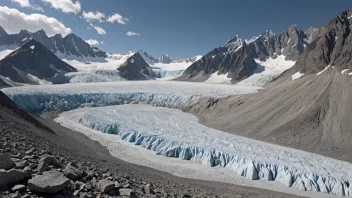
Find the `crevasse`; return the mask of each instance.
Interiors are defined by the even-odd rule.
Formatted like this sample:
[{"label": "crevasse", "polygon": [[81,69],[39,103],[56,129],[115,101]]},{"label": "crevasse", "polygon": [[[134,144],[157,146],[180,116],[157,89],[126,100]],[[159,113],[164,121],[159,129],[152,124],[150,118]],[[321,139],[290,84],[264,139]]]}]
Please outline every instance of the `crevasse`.
[{"label": "crevasse", "polygon": [[[333,194],[343,196],[348,196],[352,194],[351,181],[347,179],[350,175],[349,172],[352,168],[350,164],[331,159],[318,155],[310,153],[282,147],[253,140],[222,132],[199,125],[197,127],[193,122],[188,124],[187,120],[192,120],[191,117],[184,120],[179,120],[174,117],[168,118],[168,114],[161,115],[156,115],[149,119],[142,119],[152,113],[147,109],[154,107],[140,108],[137,110],[132,106],[120,107],[99,108],[88,111],[80,118],[79,123],[92,129],[105,133],[118,135],[121,139],[155,152],[160,155],[194,161],[212,167],[219,166],[232,169],[236,173],[249,179],[256,180],[275,181],[286,186],[306,191],[313,191]],[[171,125],[166,124],[171,120],[181,124]],[[165,121],[157,119],[156,116],[162,117]],[[138,112],[140,115],[134,117]],[[156,126],[150,126],[154,123]],[[132,119],[131,123],[128,118]]]}]

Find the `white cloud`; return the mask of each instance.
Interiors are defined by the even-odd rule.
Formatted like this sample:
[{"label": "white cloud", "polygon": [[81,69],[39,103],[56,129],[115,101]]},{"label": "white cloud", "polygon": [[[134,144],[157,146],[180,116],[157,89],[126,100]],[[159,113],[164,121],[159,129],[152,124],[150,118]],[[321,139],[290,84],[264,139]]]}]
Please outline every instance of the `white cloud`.
[{"label": "white cloud", "polygon": [[125,34],[128,36],[140,36],[140,34],[139,33],[135,33],[135,32],[130,31]]},{"label": "white cloud", "polygon": [[124,17],[123,18],[120,14],[116,13],[112,15],[108,17],[109,18],[105,21],[112,23],[116,22],[123,25],[127,23],[128,22],[128,18]]},{"label": "white cloud", "polygon": [[25,29],[29,31],[34,32],[42,29],[50,36],[54,35],[58,33],[62,34],[64,36],[72,32],[72,30],[64,25],[64,24],[58,21],[57,19],[40,14],[30,14],[28,15],[24,13],[20,12],[16,9],[0,6],[0,24],[7,32],[11,34],[18,33],[21,29]]},{"label": "white cloud", "polygon": [[100,44],[97,40],[93,39],[89,39],[84,41],[86,42],[90,45],[92,46],[96,46]]},{"label": "white cloud", "polygon": [[31,3],[28,1],[30,0],[11,0],[12,2],[17,4],[22,7],[31,8],[31,9],[40,11],[44,12],[43,8],[39,6],[34,4],[32,6]]},{"label": "white cloud", "polygon": [[94,25],[91,23],[89,25],[94,28],[97,32],[98,34],[102,35],[106,35],[106,31],[102,28],[98,26]]},{"label": "white cloud", "polygon": [[94,12],[96,13],[92,12],[87,12],[83,11],[82,17],[88,21],[88,22],[92,21],[96,21],[103,22],[103,19],[105,19],[105,14],[98,11]]},{"label": "white cloud", "polygon": [[104,41],[101,41],[101,44],[104,45],[105,45]]},{"label": "white cloud", "polygon": [[81,5],[79,1],[77,0],[41,0],[45,3],[49,3],[50,4],[52,8],[54,8],[58,10],[60,10],[65,13],[73,13],[78,14],[81,10]]}]

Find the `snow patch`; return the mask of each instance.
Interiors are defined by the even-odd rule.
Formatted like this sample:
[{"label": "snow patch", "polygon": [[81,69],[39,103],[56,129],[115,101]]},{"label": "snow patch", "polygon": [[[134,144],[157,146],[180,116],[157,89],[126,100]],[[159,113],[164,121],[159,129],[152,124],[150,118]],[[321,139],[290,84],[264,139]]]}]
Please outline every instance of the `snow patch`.
[{"label": "snow patch", "polygon": [[205,81],[204,81],[205,83],[222,84],[231,84],[231,78],[228,78],[228,73],[224,74],[220,74],[219,76],[218,71],[210,75],[210,77]]},{"label": "snow patch", "polygon": [[133,63],[135,62],[134,59],[131,59],[130,62]]},{"label": "snow patch", "polygon": [[345,69],[341,71],[341,74],[347,74],[347,71],[349,71],[349,69]]},{"label": "snow patch", "polygon": [[35,46],[33,45],[29,47],[33,50],[35,49]]},{"label": "snow patch", "polygon": [[53,83],[43,79],[41,79],[36,76],[29,74],[27,74],[27,77],[32,80],[32,82],[38,83],[40,85],[46,85],[51,84]]},{"label": "snow patch", "polygon": [[296,73],[292,75],[292,81],[298,79],[304,75],[304,73],[298,72],[296,72]]},{"label": "snow patch", "polygon": [[[316,75],[320,75],[321,74],[327,70],[332,66],[330,65],[329,65],[326,67],[321,71],[316,74]],[[333,65],[333,67],[334,67],[334,66]]]},{"label": "snow patch", "polygon": [[237,83],[238,85],[255,86],[262,86],[267,83],[271,81],[285,71],[291,68],[295,63],[295,61],[285,60],[285,55],[281,55],[274,59],[270,58],[265,61],[255,60],[257,62],[258,66],[253,75],[252,75],[246,79],[241,81],[242,82]]}]

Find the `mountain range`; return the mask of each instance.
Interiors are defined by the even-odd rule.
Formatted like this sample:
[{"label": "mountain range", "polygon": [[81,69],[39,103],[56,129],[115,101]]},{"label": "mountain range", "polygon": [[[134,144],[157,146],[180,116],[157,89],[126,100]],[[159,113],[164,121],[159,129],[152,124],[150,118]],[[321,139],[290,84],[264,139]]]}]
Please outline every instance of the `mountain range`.
[{"label": "mountain range", "polygon": [[310,28],[305,32],[298,28],[297,25],[292,25],[279,35],[274,34],[271,30],[265,31],[262,35],[256,36],[249,40],[245,40],[236,35],[235,37],[227,42],[223,45],[209,52],[199,60],[193,63],[177,80],[198,81],[198,82],[207,80],[212,74],[216,73],[219,75],[226,75],[234,83],[244,79],[253,74],[257,68],[257,64],[254,59],[258,59],[264,61],[269,58],[273,58],[274,59],[281,55],[285,56],[285,60],[297,60],[299,56],[303,51],[317,35],[318,29],[314,28]]},{"label": "mountain range", "polygon": [[99,59],[107,57],[106,53],[100,50],[96,47],[92,47],[81,38],[72,33],[64,37],[60,34],[57,34],[51,37],[47,36],[44,30],[40,30],[36,32],[32,33],[25,30],[21,30],[18,34],[9,34],[0,26],[0,46],[15,46],[17,47],[22,45],[25,41],[29,39],[33,39],[39,42],[52,52],[56,54],[59,58],[64,59],[78,59],[84,61],[88,61],[94,59]]}]

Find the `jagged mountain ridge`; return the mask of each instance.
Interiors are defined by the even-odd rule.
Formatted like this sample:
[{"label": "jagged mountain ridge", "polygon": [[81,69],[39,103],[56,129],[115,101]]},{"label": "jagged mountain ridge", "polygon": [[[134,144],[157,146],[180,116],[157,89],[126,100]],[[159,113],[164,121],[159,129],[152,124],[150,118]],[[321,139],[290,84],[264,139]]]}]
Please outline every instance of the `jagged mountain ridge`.
[{"label": "jagged mountain ridge", "polygon": [[77,70],[68,64],[59,59],[58,57],[39,42],[31,39],[24,42],[24,44],[16,50],[11,53],[0,61],[0,75],[8,78],[15,82],[33,84],[40,84],[40,80],[44,80],[49,82],[53,82],[60,79],[61,77],[63,78],[65,73],[72,72],[77,72]]},{"label": "jagged mountain ridge", "polygon": [[92,47],[81,38],[72,33],[67,35],[63,38],[61,34],[57,34],[51,37],[47,36],[44,30],[40,30],[36,32],[32,33],[25,30],[21,30],[18,34],[8,34],[0,25],[0,46],[21,46],[26,40],[30,39],[34,39],[42,44],[48,49],[54,53],[60,58],[75,59],[84,60],[88,60],[96,58],[104,58],[107,56],[105,52],[101,51],[98,47]]},{"label": "jagged mountain ridge", "polygon": [[[244,40],[236,36],[220,47],[213,50],[191,65],[178,80],[197,81],[205,81],[212,74],[216,72],[219,75],[227,74],[227,77],[232,79],[231,82],[237,82],[253,74],[257,66],[253,63],[255,59],[265,60],[269,58],[275,58],[280,55],[284,55],[287,60],[297,60],[299,55],[303,52],[304,49],[316,35],[316,29],[310,28],[308,32],[309,36],[295,25],[292,25],[281,34],[278,36],[269,30],[265,31],[262,35],[256,36],[249,40]],[[239,51],[246,52],[240,55]]]}]

